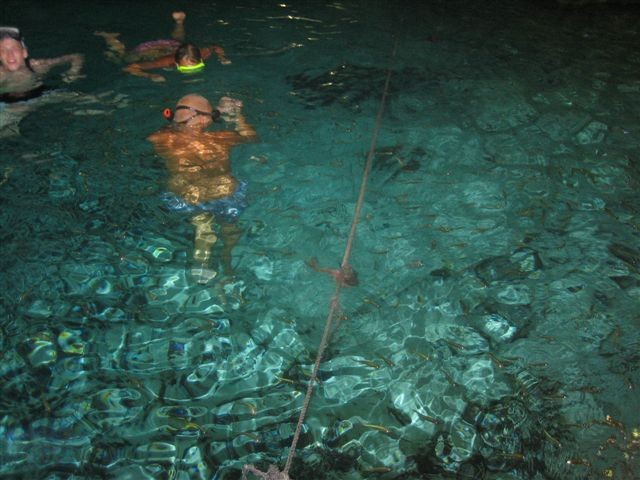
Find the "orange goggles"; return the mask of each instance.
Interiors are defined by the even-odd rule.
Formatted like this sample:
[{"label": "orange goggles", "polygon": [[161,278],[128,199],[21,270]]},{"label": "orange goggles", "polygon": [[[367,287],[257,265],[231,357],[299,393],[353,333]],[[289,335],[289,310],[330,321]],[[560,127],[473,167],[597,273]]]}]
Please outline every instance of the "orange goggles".
[{"label": "orange goggles", "polygon": [[211,117],[214,122],[221,116],[220,112],[216,109],[211,112],[207,112],[199,110],[189,106],[183,105],[179,105],[175,107],[175,111],[169,108],[165,108],[163,111],[163,117],[169,121],[174,121],[175,112],[179,110],[188,110],[192,112],[192,115],[185,120],[175,123],[186,123],[198,116],[207,116]]}]

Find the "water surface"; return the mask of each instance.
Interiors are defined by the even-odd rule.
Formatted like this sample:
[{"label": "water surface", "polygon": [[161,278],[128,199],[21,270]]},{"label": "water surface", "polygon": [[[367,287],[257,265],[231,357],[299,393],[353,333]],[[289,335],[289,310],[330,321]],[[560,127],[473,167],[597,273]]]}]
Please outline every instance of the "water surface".
[{"label": "water surface", "polygon": [[[169,35],[173,2],[96,2],[53,7],[11,0],[3,2],[3,23],[20,25],[35,58],[79,51],[87,54],[86,78],[70,86],[47,80],[57,91],[34,104],[13,133],[0,139],[2,246],[0,473],[9,478],[239,478],[243,464],[284,465],[335,288],[332,278],[307,266],[312,257],[323,267],[337,268],[342,259],[388,70],[392,76],[351,261],[361,282],[340,292],[341,320],[324,357],[291,478],[384,479],[457,478],[518,479],[634,478],[638,469],[639,225],[638,209],[640,98],[637,8],[596,6],[574,9],[530,2],[426,2],[409,7],[406,2],[186,3],[188,38],[199,44],[220,43],[233,63],[225,67],[210,61],[203,73],[186,77],[170,71],[163,85],[126,75],[103,55],[104,45],[94,30],[119,31],[127,46]],[[145,137],[163,125],[162,111],[188,92],[240,98],[261,142],[235,148],[232,159],[235,174],[249,183],[249,206],[239,221],[244,234],[233,252],[235,275],[221,274],[208,285],[200,285],[189,276],[193,231],[188,216],[166,211],[161,199],[168,175]]]}]

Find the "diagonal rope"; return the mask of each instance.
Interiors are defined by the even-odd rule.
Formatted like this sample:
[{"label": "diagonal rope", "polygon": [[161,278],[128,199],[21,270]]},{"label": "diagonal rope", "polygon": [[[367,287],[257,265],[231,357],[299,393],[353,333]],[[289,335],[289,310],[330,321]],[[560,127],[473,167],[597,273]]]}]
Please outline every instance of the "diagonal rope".
[{"label": "diagonal rope", "polygon": [[[361,210],[363,205],[368,181],[373,161],[375,149],[382,121],[392,71],[390,66],[386,76],[383,92],[376,119],[375,126],[370,145],[352,223],[341,265],[343,269],[348,266]],[[334,321],[337,327],[340,319],[334,317],[339,308],[338,300],[340,292],[343,286],[341,282],[336,282],[336,288],[332,300],[321,342],[307,390],[303,405],[285,467],[283,473],[288,474],[295,452],[301,429],[310,401],[313,388],[322,359]],[[392,62],[396,57],[397,43],[396,39],[392,55]]]},{"label": "diagonal rope", "polygon": [[[308,385],[302,408],[284,469],[281,473],[272,465],[267,472],[261,472],[251,465],[246,465],[243,469],[243,479],[248,471],[266,480],[291,480],[288,474],[294,457],[304,421],[308,410],[319,368],[332,331],[338,327],[341,317],[335,313],[340,311],[339,300],[340,293],[344,285],[341,281],[336,281],[336,287],[330,303],[330,307],[327,317],[323,334]],[[341,265],[342,270],[349,268],[349,261],[355,237],[360,214],[363,205],[369,177],[372,166],[377,140],[381,126],[392,70],[390,66],[387,71],[384,87],[377,114],[373,133],[362,178],[361,184],[352,222],[351,227]],[[395,59],[398,42],[396,38],[392,55],[391,62]]]},{"label": "diagonal rope", "polygon": [[[353,246],[356,230],[366,191],[368,180],[372,166],[376,146],[381,124],[392,71],[390,66],[385,80],[383,93],[379,107],[374,130],[371,141],[357,202],[350,231],[341,266],[344,268],[349,264],[349,260]],[[395,42],[391,62],[395,59],[397,47],[397,39]]]}]

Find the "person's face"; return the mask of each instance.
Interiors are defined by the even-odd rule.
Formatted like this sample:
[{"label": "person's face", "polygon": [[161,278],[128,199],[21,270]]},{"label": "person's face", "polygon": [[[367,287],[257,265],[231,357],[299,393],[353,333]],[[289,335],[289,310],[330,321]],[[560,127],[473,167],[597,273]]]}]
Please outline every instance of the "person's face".
[{"label": "person's face", "polygon": [[0,42],[0,62],[5,69],[11,72],[19,70],[25,66],[25,61],[28,55],[27,49],[22,44],[20,41],[10,38],[3,38]]},{"label": "person's face", "polygon": [[198,64],[200,62],[198,62],[194,59],[190,57],[183,57],[179,60],[178,65],[181,66],[194,66]]}]

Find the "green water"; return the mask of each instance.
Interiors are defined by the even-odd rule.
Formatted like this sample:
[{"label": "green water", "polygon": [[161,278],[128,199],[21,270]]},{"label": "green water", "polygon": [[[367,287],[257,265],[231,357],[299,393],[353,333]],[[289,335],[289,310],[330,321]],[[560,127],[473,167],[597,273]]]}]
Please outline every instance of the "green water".
[{"label": "green water", "polygon": [[[332,277],[308,267],[314,256],[321,267],[338,268],[344,252],[388,70],[391,78],[365,199],[350,260],[360,284],[340,291],[340,326],[331,336],[291,472],[291,478],[361,479],[485,478],[490,479],[629,479],[638,475],[639,266],[638,153],[640,144],[639,11],[631,7],[560,8],[551,3],[495,2],[470,7],[461,2],[302,2],[298,3],[106,2],[51,4],[3,1],[1,23],[20,26],[34,59],[77,51],[86,54],[85,78],[69,86],[58,81],[58,70],[46,81],[56,91],[32,103],[10,134],[0,138],[1,265],[0,476],[11,478],[125,478],[236,479],[245,464],[284,466],[335,289]],[[191,91],[215,100],[223,94],[239,98],[261,141],[233,149],[233,174],[248,182],[248,206],[238,222],[244,233],[233,251],[234,275],[221,274],[205,286],[189,276],[194,234],[188,215],[167,211],[162,200],[168,172],[145,138],[165,123],[161,112]],[[187,11],[187,37],[198,44],[220,43],[233,63],[224,67],[211,60],[201,74],[184,76],[169,70],[165,84],[128,76],[104,56],[104,43],[93,31],[117,31],[128,46],[170,35],[172,9]],[[2,104],[2,122],[20,117]]]}]

